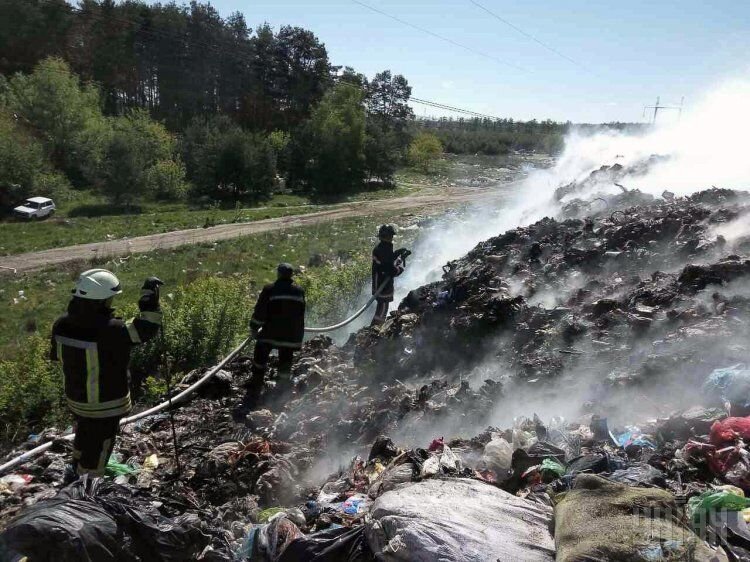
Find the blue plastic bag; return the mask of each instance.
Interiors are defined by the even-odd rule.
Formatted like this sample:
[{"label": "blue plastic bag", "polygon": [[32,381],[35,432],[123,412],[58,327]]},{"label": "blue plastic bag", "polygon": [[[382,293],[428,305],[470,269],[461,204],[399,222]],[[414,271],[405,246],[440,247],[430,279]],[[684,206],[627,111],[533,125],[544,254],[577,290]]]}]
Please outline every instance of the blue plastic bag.
[{"label": "blue plastic bag", "polygon": [[649,436],[640,432],[639,428],[635,427],[630,427],[627,431],[616,436],[617,441],[620,446],[624,448],[632,445],[656,449],[655,445],[649,438]]},{"label": "blue plastic bag", "polygon": [[703,385],[703,390],[706,394],[723,403],[728,402],[745,408],[750,406],[750,372],[744,363],[714,370]]}]

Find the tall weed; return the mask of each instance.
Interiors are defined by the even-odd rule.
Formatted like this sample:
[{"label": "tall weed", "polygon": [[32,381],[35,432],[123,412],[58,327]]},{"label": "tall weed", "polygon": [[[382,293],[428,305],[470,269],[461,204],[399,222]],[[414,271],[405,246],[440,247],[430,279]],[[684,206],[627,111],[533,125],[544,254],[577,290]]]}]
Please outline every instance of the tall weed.
[{"label": "tall weed", "polygon": [[[248,324],[253,304],[250,297],[247,283],[239,279],[213,278],[201,278],[177,289],[174,293],[162,295],[162,306],[164,313],[163,334],[145,346],[135,349],[131,361],[132,368],[142,373],[149,373],[158,368],[165,353],[171,358],[174,370],[183,371],[213,364],[227,353],[248,331]],[[128,310],[131,315],[136,312],[134,307]]]},{"label": "tall weed", "polygon": [[64,395],[64,382],[60,364],[49,360],[50,341],[34,333],[26,339],[19,356],[13,359],[0,362],[0,441],[6,443],[25,436],[27,432],[38,431],[54,424],[67,424],[69,420]]}]

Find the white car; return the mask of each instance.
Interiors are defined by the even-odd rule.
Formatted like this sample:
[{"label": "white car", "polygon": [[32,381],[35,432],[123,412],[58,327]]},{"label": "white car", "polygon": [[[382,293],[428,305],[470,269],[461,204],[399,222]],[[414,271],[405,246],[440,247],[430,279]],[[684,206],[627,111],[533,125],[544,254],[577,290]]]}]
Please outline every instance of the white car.
[{"label": "white car", "polygon": [[43,197],[33,197],[28,199],[21,205],[13,209],[15,216],[26,219],[36,219],[45,217],[51,215],[56,209],[55,203],[51,199]]}]

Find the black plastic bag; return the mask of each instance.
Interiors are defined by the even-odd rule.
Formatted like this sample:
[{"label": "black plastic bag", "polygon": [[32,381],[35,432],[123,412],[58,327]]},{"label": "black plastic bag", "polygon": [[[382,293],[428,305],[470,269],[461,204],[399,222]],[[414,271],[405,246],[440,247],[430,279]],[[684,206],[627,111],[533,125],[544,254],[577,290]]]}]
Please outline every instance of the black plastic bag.
[{"label": "black plastic bag", "polygon": [[550,458],[554,459],[561,464],[565,465],[565,452],[561,449],[550,443],[544,442],[537,442],[526,450],[518,448],[514,451],[512,457],[512,467],[515,475],[519,476],[531,467],[542,463],[545,458]]},{"label": "black plastic bag", "polygon": [[327,530],[293,541],[282,553],[277,562],[369,562],[375,560],[364,535],[364,526],[353,528],[345,527]]},{"label": "black plastic bag", "polygon": [[667,488],[666,476],[663,472],[647,464],[636,464],[626,468],[615,471],[607,477],[609,480],[622,483],[631,486],[653,486]]},{"label": "black plastic bag", "polygon": [[13,559],[13,554],[21,554],[36,562],[119,562],[135,560],[133,556],[126,552],[121,545],[123,537],[114,518],[102,507],[86,500],[75,500],[59,496],[30,507],[10,523],[0,536],[0,561],[5,562]]},{"label": "black plastic bag", "polygon": [[575,475],[579,473],[598,474],[606,472],[613,472],[627,467],[627,463],[618,457],[612,456],[604,452],[599,453],[594,453],[583,455],[571,460],[567,468],[567,474]]},{"label": "black plastic bag", "polygon": [[386,462],[390,461],[393,458],[398,455],[398,449],[389,437],[381,435],[376,439],[371,448],[368,458],[368,462],[369,462],[376,458],[379,458]]},{"label": "black plastic bag", "polygon": [[193,558],[211,539],[200,531],[198,518],[191,514],[171,519],[133,505],[129,488],[105,482],[100,479],[82,478],[63,490],[54,498],[34,505],[12,521],[0,536],[0,561],[11,559],[11,553],[26,555],[35,562],[119,562],[124,561],[169,562]]}]

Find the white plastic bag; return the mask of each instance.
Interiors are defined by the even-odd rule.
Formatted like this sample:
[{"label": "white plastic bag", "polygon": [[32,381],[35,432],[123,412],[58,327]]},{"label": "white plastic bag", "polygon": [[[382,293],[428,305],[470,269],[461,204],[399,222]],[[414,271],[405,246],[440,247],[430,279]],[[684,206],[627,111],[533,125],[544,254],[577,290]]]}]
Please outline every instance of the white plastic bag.
[{"label": "white plastic bag", "polygon": [[373,504],[369,520],[365,525],[365,536],[378,561],[386,562],[481,562],[489,560],[537,562],[555,562],[554,541],[548,530],[552,514],[551,508],[526,501],[485,483],[459,478],[432,478],[422,482],[403,485],[380,496]]},{"label": "white plastic bag", "polygon": [[492,440],[485,445],[484,451],[482,459],[488,468],[494,471],[498,476],[503,475],[511,469],[513,449],[511,445],[505,439],[494,434]]}]

